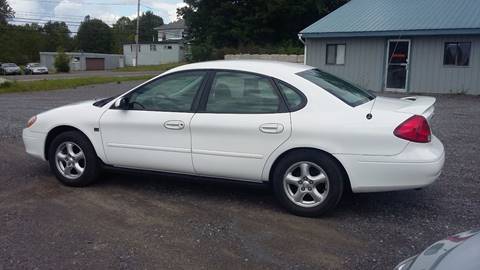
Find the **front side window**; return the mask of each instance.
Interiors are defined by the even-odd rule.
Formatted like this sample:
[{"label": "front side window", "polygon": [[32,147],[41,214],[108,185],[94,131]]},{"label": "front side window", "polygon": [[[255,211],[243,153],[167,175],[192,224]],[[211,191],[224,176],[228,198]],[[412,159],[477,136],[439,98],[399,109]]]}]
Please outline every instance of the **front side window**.
[{"label": "front side window", "polygon": [[208,98],[205,111],[215,113],[274,113],[279,112],[281,104],[280,99],[270,79],[253,74],[237,72],[216,72]]},{"label": "front side window", "polygon": [[328,73],[321,71],[317,69],[310,69],[296,74],[297,75],[319,86],[330,93],[349,105],[354,107],[367,102],[374,99],[376,97],[367,91],[356,86],[348,82]]},{"label": "front side window", "polygon": [[326,56],[326,64],[331,65],[344,65],[345,63],[345,53],[346,45],[344,44],[329,44],[327,45]]},{"label": "front side window", "polygon": [[448,42],[450,43],[445,43],[444,56],[444,65],[459,66],[469,66],[470,53],[471,49],[471,42]]},{"label": "front side window", "polygon": [[134,110],[160,111],[181,112],[191,112],[192,104],[196,94],[200,87],[205,76],[205,72],[201,71],[192,71],[190,72],[181,72],[165,76],[145,85],[134,91],[126,96],[129,109]]}]

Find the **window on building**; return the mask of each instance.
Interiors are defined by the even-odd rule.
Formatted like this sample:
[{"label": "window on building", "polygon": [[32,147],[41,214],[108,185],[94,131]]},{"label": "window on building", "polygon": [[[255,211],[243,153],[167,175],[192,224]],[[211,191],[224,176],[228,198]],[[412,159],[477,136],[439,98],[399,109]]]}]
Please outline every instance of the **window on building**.
[{"label": "window on building", "polygon": [[471,42],[449,42],[445,43],[444,54],[444,65],[457,66],[469,66],[469,63],[471,51]]},{"label": "window on building", "polygon": [[165,45],[164,48],[165,49],[171,50],[172,48],[172,46],[170,45]]},{"label": "window on building", "polygon": [[150,44],[150,51],[156,51],[157,49],[155,44]]},{"label": "window on building", "polygon": [[344,65],[345,63],[345,55],[346,45],[344,44],[329,44],[327,45],[326,56],[326,64],[331,65]]}]

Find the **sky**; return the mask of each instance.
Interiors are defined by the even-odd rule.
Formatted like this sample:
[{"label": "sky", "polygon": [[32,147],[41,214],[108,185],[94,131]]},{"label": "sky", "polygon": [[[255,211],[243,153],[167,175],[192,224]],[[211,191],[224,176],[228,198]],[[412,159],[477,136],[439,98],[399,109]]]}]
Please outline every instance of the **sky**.
[{"label": "sky", "polygon": [[[36,22],[40,24],[49,20],[56,21],[65,21],[69,27],[71,31],[76,31],[80,23],[87,14],[92,18],[98,18],[110,25],[114,23],[119,17],[126,16],[132,18],[136,18],[137,6],[137,0],[6,0],[16,13],[15,18],[12,23],[19,24],[23,24],[29,22]],[[141,0],[141,12],[151,11],[155,14],[161,16],[166,23],[176,20],[176,9],[185,5],[182,0]]]}]

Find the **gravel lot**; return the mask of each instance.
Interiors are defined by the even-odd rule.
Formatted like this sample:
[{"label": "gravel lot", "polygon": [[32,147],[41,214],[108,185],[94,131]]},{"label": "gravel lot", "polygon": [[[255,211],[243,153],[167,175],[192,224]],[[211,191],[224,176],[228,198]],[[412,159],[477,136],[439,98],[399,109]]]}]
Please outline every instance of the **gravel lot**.
[{"label": "gravel lot", "polygon": [[84,99],[114,95],[133,86],[135,82],[108,84],[56,91],[0,95],[0,269],[78,269],[82,268],[101,269],[163,268],[190,269],[391,269],[400,261],[421,251],[433,242],[455,233],[479,227],[480,215],[480,97],[464,96],[438,96],[433,132],[444,142],[447,152],[445,171],[437,183],[423,190],[370,194],[355,194],[344,197],[336,211],[324,218],[313,219],[296,217],[285,212],[278,206],[269,190],[240,184],[221,184],[139,174],[108,174],[96,185],[86,188],[70,188],[60,185],[50,173],[47,164],[25,155],[20,131],[29,117],[46,109]]}]

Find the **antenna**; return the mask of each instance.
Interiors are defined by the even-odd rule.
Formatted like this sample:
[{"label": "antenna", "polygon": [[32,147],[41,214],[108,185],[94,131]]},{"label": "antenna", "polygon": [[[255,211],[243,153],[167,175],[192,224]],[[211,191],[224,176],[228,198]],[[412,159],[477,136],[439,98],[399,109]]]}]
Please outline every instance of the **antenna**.
[{"label": "antenna", "polygon": [[[366,120],[367,119],[369,120],[373,118],[372,112],[376,102],[377,98],[376,97],[373,101],[372,105],[369,112],[366,116]],[[389,54],[391,53],[388,51],[387,50],[387,55],[389,55],[388,63],[387,64],[387,73],[388,71],[388,67],[391,62],[393,57],[393,53],[392,53],[391,57]],[[397,41],[394,48],[393,52],[397,51],[396,50],[398,45],[398,41]],[[402,35],[399,35],[397,39],[401,39]],[[389,48],[388,49],[389,51]]]}]

